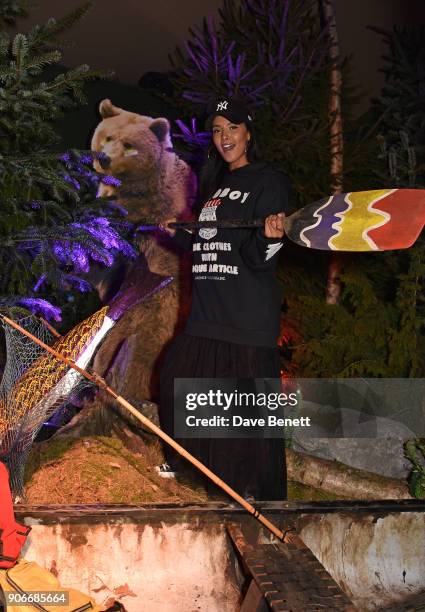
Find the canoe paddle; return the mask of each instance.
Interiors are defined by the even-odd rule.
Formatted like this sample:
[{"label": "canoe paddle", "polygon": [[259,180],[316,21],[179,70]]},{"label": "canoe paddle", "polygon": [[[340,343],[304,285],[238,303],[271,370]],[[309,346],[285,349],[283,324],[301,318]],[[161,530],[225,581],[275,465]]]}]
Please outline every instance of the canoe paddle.
[{"label": "canoe paddle", "polygon": [[[307,205],[284,219],[285,236],[298,245],[317,250],[354,252],[383,251],[409,248],[415,243],[425,223],[425,190],[417,189],[382,189],[345,193],[327,197]],[[239,219],[213,220],[169,223],[169,227],[174,229],[225,228],[255,228],[264,226],[264,219],[253,219],[249,220]],[[136,229],[143,231],[157,230],[160,225],[147,222]]]}]

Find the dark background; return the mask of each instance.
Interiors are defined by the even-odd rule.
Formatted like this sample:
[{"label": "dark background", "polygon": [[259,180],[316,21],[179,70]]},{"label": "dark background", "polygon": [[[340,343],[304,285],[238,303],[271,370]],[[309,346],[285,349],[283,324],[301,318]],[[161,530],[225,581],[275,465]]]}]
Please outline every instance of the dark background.
[{"label": "dark background", "polygon": [[[162,72],[170,69],[169,55],[187,39],[189,28],[199,26],[203,18],[210,16],[217,19],[222,0],[158,0],[146,2],[142,0],[95,0],[93,9],[70,33],[70,46],[64,49],[63,63],[71,67],[87,62],[92,68],[112,69],[115,73],[115,82],[96,82],[88,87],[88,107],[70,113],[60,127],[63,139],[57,148],[70,147],[83,148],[89,146],[90,136],[99,119],[97,112],[98,102],[107,96],[118,106],[147,115],[164,115],[172,119],[176,118],[174,111],[164,102],[138,87],[139,80],[146,73],[151,71]],[[342,55],[352,55],[352,79],[363,94],[356,107],[358,114],[367,109],[370,97],[379,95],[385,77],[380,70],[385,47],[380,35],[368,29],[368,24],[390,30],[395,24],[416,23],[425,23],[425,1],[418,0],[335,0],[338,31]],[[51,16],[60,17],[81,4],[81,0],[68,0],[59,3],[55,0],[41,0],[38,7],[31,9],[29,17],[19,20],[17,30],[25,31],[35,24],[44,22]]]},{"label": "dark background", "polygon": [[[82,63],[88,63],[94,67],[115,69],[119,82],[134,85],[146,71],[163,71],[169,68],[168,55],[187,38],[188,28],[201,24],[203,16],[216,16],[223,0],[151,0],[147,2],[142,0],[95,0],[93,9],[87,17],[73,29],[72,33],[75,44],[73,48],[66,50],[64,58],[66,64],[72,66]],[[362,84],[368,95],[378,93],[384,77],[377,72],[384,47],[378,35],[368,30],[367,24],[389,29],[395,24],[412,23],[425,23],[425,2],[421,0],[335,0],[337,24],[343,54],[354,54],[354,75],[357,82]],[[41,0],[38,8],[32,9],[29,17],[19,21],[20,31],[51,16],[59,17],[80,4],[81,0],[68,0],[61,2],[54,0]]]}]

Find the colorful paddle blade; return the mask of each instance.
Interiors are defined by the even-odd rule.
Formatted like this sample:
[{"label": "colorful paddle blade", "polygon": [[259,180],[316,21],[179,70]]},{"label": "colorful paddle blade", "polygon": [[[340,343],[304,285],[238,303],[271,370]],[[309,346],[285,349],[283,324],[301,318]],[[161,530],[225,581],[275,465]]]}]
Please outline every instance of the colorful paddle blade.
[{"label": "colorful paddle blade", "polygon": [[286,219],[285,228],[288,238],[302,246],[322,250],[347,251],[382,251],[408,248],[415,242],[421,232],[425,222],[425,190],[413,189],[382,189],[367,191],[351,192],[328,197],[304,207]]}]

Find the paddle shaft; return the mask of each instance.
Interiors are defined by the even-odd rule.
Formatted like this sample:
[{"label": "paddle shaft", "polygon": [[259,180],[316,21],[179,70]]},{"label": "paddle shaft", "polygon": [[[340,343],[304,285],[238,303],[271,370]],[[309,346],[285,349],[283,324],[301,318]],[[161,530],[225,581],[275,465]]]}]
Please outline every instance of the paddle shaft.
[{"label": "paddle shaft", "polygon": [[124,398],[117,393],[101,378],[93,375],[78,366],[75,362],[64,356],[26,330],[14,321],[4,315],[0,315],[1,320],[22,333],[55,357],[68,365],[79,373],[84,377],[102,388],[116,400],[121,405],[125,408],[140,422],[168,444],[203,473],[218,486],[242,506],[280,540],[286,542],[291,541],[291,534],[280,530],[249,503],[214,473],[186,450],[172,438],[141,413]]},{"label": "paddle shaft", "polygon": [[[250,220],[240,219],[216,220],[201,221],[179,222],[171,222],[167,224],[170,229],[186,229],[188,230],[206,228],[232,229],[243,228],[256,228],[264,226],[264,219],[255,219]],[[143,224],[138,227],[138,231],[154,231],[162,228],[158,224]]]}]

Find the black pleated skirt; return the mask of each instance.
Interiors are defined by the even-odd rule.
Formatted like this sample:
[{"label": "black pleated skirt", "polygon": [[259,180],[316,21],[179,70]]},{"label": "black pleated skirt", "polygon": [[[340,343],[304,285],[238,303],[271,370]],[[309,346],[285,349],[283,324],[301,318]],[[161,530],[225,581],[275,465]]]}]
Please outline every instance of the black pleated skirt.
[{"label": "black pleated skirt", "polygon": [[[160,413],[161,428],[173,438],[174,411],[173,392],[175,378],[278,378],[280,374],[278,350],[270,347],[245,346],[213,339],[194,336],[183,333],[177,337],[169,347],[161,370]],[[286,477],[284,443],[282,439],[224,438],[192,438],[176,440],[185,448],[240,494],[245,497],[251,496],[259,500],[286,500]],[[193,474],[193,468],[172,449],[168,446],[165,450],[167,461],[174,470],[192,473],[197,480],[199,473]],[[207,487],[210,492],[217,492],[215,485],[208,480]]]}]

